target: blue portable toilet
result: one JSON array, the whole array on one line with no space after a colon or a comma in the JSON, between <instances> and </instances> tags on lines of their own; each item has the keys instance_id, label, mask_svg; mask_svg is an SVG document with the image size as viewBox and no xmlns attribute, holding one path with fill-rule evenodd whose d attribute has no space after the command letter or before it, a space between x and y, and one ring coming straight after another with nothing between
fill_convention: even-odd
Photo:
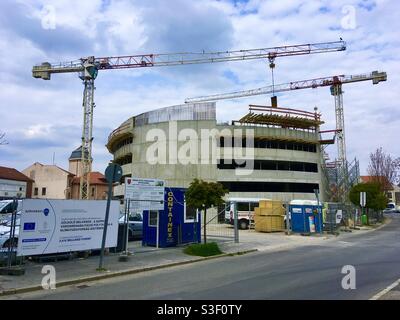
<instances>
[{"instance_id":1,"label":"blue portable toilet","mask_svg":"<svg viewBox=\"0 0 400 320\"><path fill-rule=\"evenodd\" d=\"M164 210L156 211L143 211L143 237L142 242L143 246L157 246L157 241L160 248L171 247L187 243L201 243L201 224L200 213L195 210L186 207L185 196L185 188L170 188L166 187L164 198Z\"/></svg>"},{"instance_id":2,"label":"blue portable toilet","mask_svg":"<svg viewBox=\"0 0 400 320\"><path fill-rule=\"evenodd\" d=\"M305 200L294 200L290 202L289 208L291 219L291 226L292 232L303 233L322 233L323 227L322 204L318 205L317 201Z\"/></svg>"}]
</instances>

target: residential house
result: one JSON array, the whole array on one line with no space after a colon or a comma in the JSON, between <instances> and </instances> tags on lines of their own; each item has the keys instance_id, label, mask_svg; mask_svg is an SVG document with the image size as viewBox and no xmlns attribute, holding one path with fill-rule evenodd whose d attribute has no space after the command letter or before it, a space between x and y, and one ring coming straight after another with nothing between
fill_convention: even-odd
<instances>
[{"instance_id":1,"label":"residential house","mask_svg":"<svg viewBox=\"0 0 400 320\"><path fill-rule=\"evenodd\" d=\"M35 181L24 174L13 168L4 167L0 166L0 199L17 197L18 198L30 198L32 194L32 186Z\"/></svg>"},{"instance_id":2,"label":"residential house","mask_svg":"<svg viewBox=\"0 0 400 320\"><path fill-rule=\"evenodd\" d=\"M22 172L29 177L34 180L32 198L39 199L66 199L70 198L70 186L71 182L75 175L55 165L44 165L37 162L32 165L24 170Z\"/></svg>"},{"instance_id":3,"label":"residential house","mask_svg":"<svg viewBox=\"0 0 400 320\"><path fill-rule=\"evenodd\" d=\"M89 200L103 200L107 199L108 184L104 175L99 172L90 172L89 193ZM73 177L71 185L71 199L79 199L80 193L80 177Z\"/></svg>"}]
</instances>

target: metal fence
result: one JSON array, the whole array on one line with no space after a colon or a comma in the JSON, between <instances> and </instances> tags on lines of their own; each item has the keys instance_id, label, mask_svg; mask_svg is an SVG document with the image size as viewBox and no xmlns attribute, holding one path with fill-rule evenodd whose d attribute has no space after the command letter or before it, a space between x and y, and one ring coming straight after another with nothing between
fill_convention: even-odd
<instances>
[{"instance_id":1,"label":"metal fence","mask_svg":"<svg viewBox=\"0 0 400 320\"><path fill-rule=\"evenodd\" d=\"M207 212L206 224L205 225L206 229L207 239L217 238L229 240L235 240L235 225L234 221L236 216L236 222L237 220L237 215L234 215L233 220L233 224L229 223L228 222L225 216L225 205L217 208L209 210ZM204 235L204 224L203 226L203 237ZM237 222L236 225L237 227Z\"/></svg>"},{"instance_id":2,"label":"metal fence","mask_svg":"<svg viewBox=\"0 0 400 320\"><path fill-rule=\"evenodd\" d=\"M371 224L379 223L383 221L383 215L382 211L377 210L367 209L363 212L360 208L351 204L335 203L328 203L327 209L325 209L324 222L324 231L335 233L339 231L346 231L363 225L362 216L364 214L368 217L367 222Z\"/></svg>"}]
</instances>

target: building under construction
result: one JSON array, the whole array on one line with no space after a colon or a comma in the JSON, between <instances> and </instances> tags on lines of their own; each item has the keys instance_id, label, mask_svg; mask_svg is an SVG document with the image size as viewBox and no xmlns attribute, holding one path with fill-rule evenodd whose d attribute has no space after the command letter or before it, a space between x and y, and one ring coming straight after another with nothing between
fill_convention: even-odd
<instances>
[{"instance_id":1,"label":"building under construction","mask_svg":"<svg viewBox=\"0 0 400 320\"><path fill-rule=\"evenodd\" d=\"M122 165L124 177L155 178L164 179L169 187L187 187L195 178L223 183L229 191L229 197L276 199L287 201L294 199L304 199L315 200L315 188L320 190L321 200L325 201L330 200L330 187L327 179L323 148L326 143L333 143L333 139L321 140L320 127L323 123L320 113L316 110L311 112L294 109L251 105L248 113L240 119L227 123L217 123L215 102L209 103L197 103L168 107L144 113L130 118L110 134L107 145L108 151L114 155L114 162ZM187 136L189 132L191 140L196 139L197 152L190 151L191 161L182 161L181 149L188 146ZM205 160L204 151L201 147L204 142L204 129L208 134L206 138L215 143L215 153L211 152L209 158ZM149 157L149 150L153 150L156 143L160 143L157 153L158 157L164 148L166 152L165 162L160 161L155 164ZM123 195L124 185L116 187L115 195ZM154 138L154 129L165 134L163 137ZM171 144L178 150L176 158L171 152Z\"/></svg>"}]
</instances>

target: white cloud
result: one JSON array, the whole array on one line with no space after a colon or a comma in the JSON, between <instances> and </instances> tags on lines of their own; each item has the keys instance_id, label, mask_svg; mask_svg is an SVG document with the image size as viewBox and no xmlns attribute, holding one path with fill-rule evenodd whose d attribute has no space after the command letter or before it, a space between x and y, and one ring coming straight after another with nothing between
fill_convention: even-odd
<instances>
[{"instance_id":1,"label":"white cloud","mask_svg":"<svg viewBox=\"0 0 400 320\"><path fill-rule=\"evenodd\" d=\"M31 126L25 131L21 133L27 137L28 138L37 138L44 137L48 136L51 132L52 128L51 125L45 124L39 124Z\"/></svg>"},{"instance_id":2,"label":"white cloud","mask_svg":"<svg viewBox=\"0 0 400 320\"><path fill-rule=\"evenodd\" d=\"M85 1L79 0L18 0L17 4L9 0L0 2L0 11L8 10L9 19L3 19L0 35L0 85L2 130L6 131L10 144L0 157L1 164L14 164L21 169L36 161L48 162L52 158L40 149L40 143L56 150L65 167L67 155L81 142L82 85L76 75L55 75L49 83L31 78L31 65L43 61L57 62L91 54L99 56L108 55L173 52L178 51L248 49L290 44L335 41L342 37L348 42L348 50L343 52L276 59L276 82L281 83L338 74L355 74L379 70L388 72L388 82L373 86L369 83L346 85L344 98L347 141L349 157L360 157L362 169L367 168L368 154L380 145L395 155L399 155L400 148L396 142L396 135L400 124L398 108L400 72L399 6L395 0L364 1L350 0L327 1L271 1L251 0L247 2L215 1L158 1L146 2L135 0ZM109 159L104 145L109 132L129 117L142 112L182 102L187 97L249 89L269 85L271 77L267 61L256 60L197 66L182 66L174 68L157 68L102 72L97 80L95 119L96 132L94 149L96 170L103 171ZM302 108L311 110L317 105L323 114L327 130L335 127L334 103L328 88L287 93L278 98L282 106ZM234 101L218 102L218 118L223 121L238 119L247 112L247 105L251 103L267 104L269 96L258 96ZM42 30L40 19L44 5L54 5L56 14L56 30ZM353 5L356 11L357 24L355 29L342 29L341 22L344 14L341 9L346 5ZM31 139L31 146L18 140L21 135ZM327 150L335 157L336 145ZM236 77L227 79L225 72Z\"/></svg>"}]
</instances>

